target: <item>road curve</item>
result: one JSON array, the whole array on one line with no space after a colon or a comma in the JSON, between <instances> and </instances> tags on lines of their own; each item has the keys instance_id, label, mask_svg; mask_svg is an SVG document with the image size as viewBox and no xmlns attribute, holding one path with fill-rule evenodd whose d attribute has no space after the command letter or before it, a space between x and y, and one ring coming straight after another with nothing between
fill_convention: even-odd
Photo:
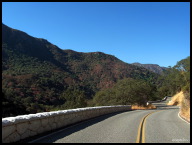
<instances>
[{"instance_id":1,"label":"road curve","mask_svg":"<svg viewBox=\"0 0 192 145\"><path fill-rule=\"evenodd\" d=\"M155 110L142 110L130 111L105 115L68 127L56 132L31 142L36 143L135 143L137 140L139 132L139 126L142 120L146 115L145 122L143 127L144 133L144 141L147 143L165 143L169 142L173 143L182 142L186 143L190 142L190 125L182 120L178 116L179 108L174 106L166 106L165 102L155 103L159 108Z\"/></svg>"},{"instance_id":2,"label":"road curve","mask_svg":"<svg viewBox=\"0 0 192 145\"><path fill-rule=\"evenodd\" d=\"M171 143L189 143L190 141L190 124L187 123L177 116L179 111L178 108L170 107L169 108L169 109L160 111L152 114L147 118L146 123L146 133L145 138L146 142L151 143L164 143L162 142Z\"/></svg>"}]
</instances>

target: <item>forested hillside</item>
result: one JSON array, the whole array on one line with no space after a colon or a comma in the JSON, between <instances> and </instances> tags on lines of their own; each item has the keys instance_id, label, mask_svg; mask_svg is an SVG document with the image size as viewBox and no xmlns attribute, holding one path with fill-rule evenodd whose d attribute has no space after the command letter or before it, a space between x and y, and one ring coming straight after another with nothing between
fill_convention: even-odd
<instances>
[{"instance_id":1,"label":"forested hillside","mask_svg":"<svg viewBox=\"0 0 192 145\"><path fill-rule=\"evenodd\" d=\"M137 79L149 82L155 85L158 75L144 68L136 66L126 63L111 55L105 54L101 52L84 53L71 50L63 50L43 39L35 38L21 31L10 28L2 23L2 69L3 117L8 116L13 116L21 114L55 110L80 107L84 107L91 104L93 96L99 91L111 88L120 80L128 78Z\"/></svg>"},{"instance_id":2,"label":"forested hillside","mask_svg":"<svg viewBox=\"0 0 192 145\"><path fill-rule=\"evenodd\" d=\"M170 94L168 95L173 96L172 99L172 103L169 103L169 105L173 103L175 105L177 105L178 102L180 106L180 115L190 122L190 56L188 57L177 62L177 63L173 68L169 68L169 70L165 73L163 77L159 77L162 81L163 79L161 87L159 89L159 94L163 95Z\"/></svg>"},{"instance_id":3,"label":"forested hillside","mask_svg":"<svg viewBox=\"0 0 192 145\"><path fill-rule=\"evenodd\" d=\"M132 79L130 78L121 80L116 83L114 87L97 92L93 100L96 106L97 105L108 105L127 104L145 106L147 101L152 101L156 100L161 99L166 96L172 96L181 91L185 92L184 93L185 98L182 103L181 108L183 110L188 110L190 106L190 57L181 60L173 67L168 68L159 75L157 81L156 79L156 83L150 83L150 82L137 79Z\"/></svg>"},{"instance_id":4,"label":"forested hillside","mask_svg":"<svg viewBox=\"0 0 192 145\"><path fill-rule=\"evenodd\" d=\"M2 111L2 117L14 116L24 114L34 113L48 111L81 107L103 105L134 104L145 105L147 100L155 100L163 97L167 95L173 95L180 90L184 90L187 99L190 100L190 57L189 57L178 62L173 68L169 68L160 75L142 67L126 63L120 60L114 56L99 52L84 53L71 50L63 50L43 39L31 37L31 36L21 31L10 28L2 23Z\"/></svg>"},{"instance_id":5,"label":"forested hillside","mask_svg":"<svg viewBox=\"0 0 192 145\"><path fill-rule=\"evenodd\" d=\"M162 83L159 84L159 90L162 94L160 95L170 95L170 96L174 95L178 92L183 91L187 93L190 93L190 56L188 56L188 57L177 62L177 64L173 67L171 67L165 71L163 75L158 77L160 78L157 80Z\"/></svg>"}]
</instances>

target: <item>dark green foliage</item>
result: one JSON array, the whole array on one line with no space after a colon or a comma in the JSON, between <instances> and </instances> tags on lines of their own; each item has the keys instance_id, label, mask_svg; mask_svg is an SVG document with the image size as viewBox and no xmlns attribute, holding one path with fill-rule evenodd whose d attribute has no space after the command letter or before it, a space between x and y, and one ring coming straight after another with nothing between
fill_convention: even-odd
<instances>
[{"instance_id":1,"label":"dark green foliage","mask_svg":"<svg viewBox=\"0 0 192 145\"><path fill-rule=\"evenodd\" d=\"M95 95L93 102L97 105L107 105L128 104L132 104L145 105L146 101L153 100L160 100L164 97L167 96L171 96L182 90L186 93L190 94L190 57L187 57L187 58L180 61L172 68L167 69L162 73L163 74L158 76L158 78L155 83L150 78L141 80L139 76L135 77L138 79L125 79L118 82L114 87L100 91ZM190 100L190 95L186 95L188 100Z\"/></svg>"},{"instance_id":2,"label":"dark green foliage","mask_svg":"<svg viewBox=\"0 0 192 145\"><path fill-rule=\"evenodd\" d=\"M174 67L167 69L162 76L160 76L158 81L162 83L160 85L159 83L158 89L159 95L167 95L171 96L182 90L182 91L186 92L190 92L190 57L186 57L188 58L183 59L177 63Z\"/></svg>"},{"instance_id":3,"label":"dark green foliage","mask_svg":"<svg viewBox=\"0 0 192 145\"><path fill-rule=\"evenodd\" d=\"M59 98L63 100L65 100L65 103L60 107L64 109L79 108L86 107L87 105L86 101L86 97L85 92L82 91L71 87L72 88L69 88L61 94Z\"/></svg>"},{"instance_id":4,"label":"dark green foliage","mask_svg":"<svg viewBox=\"0 0 192 145\"><path fill-rule=\"evenodd\" d=\"M183 59L177 63L175 67L180 73L180 78L182 78L183 82L182 90L185 92L185 91L188 92L190 91L190 56L185 59Z\"/></svg>"},{"instance_id":5,"label":"dark green foliage","mask_svg":"<svg viewBox=\"0 0 192 145\"><path fill-rule=\"evenodd\" d=\"M117 82L118 83L113 87L112 88L100 91L95 95L94 100L95 105L126 105L131 104L146 105L146 102L150 100L156 100L156 87L148 82L143 80L136 80L131 78L127 78Z\"/></svg>"},{"instance_id":6,"label":"dark green foliage","mask_svg":"<svg viewBox=\"0 0 192 145\"><path fill-rule=\"evenodd\" d=\"M2 97L2 117L4 117L11 116L9 117L25 114L29 114L30 112L26 110L26 108L21 102L20 104L19 98L16 97L14 93L10 90L6 92L2 92L1 99Z\"/></svg>"}]
</instances>

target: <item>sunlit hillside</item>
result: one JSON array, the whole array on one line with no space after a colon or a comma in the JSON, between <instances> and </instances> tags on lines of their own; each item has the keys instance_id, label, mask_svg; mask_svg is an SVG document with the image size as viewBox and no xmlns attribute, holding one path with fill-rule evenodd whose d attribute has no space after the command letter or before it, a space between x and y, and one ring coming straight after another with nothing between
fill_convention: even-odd
<instances>
[{"instance_id":1,"label":"sunlit hillside","mask_svg":"<svg viewBox=\"0 0 192 145\"><path fill-rule=\"evenodd\" d=\"M189 94L185 93L184 94L182 90L181 92L178 93L172 97L171 101L169 101L167 105L175 105L180 106L180 115L184 118L190 122L190 100L188 100L186 99Z\"/></svg>"}]
</instances>

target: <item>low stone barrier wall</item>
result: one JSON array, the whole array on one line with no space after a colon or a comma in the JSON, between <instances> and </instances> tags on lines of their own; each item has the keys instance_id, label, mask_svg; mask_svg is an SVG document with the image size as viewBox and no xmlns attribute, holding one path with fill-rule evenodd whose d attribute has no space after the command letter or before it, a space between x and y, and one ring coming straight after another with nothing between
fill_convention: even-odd
<instances>
[{"instance_id":1,"label":"low stone barrier wall","mask_svg":"<svg viewBox=\"0 0 192 145\"><path fill-rule=\"evenodd\" d=\"M131 109L131 105L120 105L116 106L110 106L90 107L73 109L56 111L50 112L45 112L34 114L22 115L14 117L12 117L2 118L2 143L7 143L14 142L45 132L57 129L65 126L85 120L96 117L102 115L115 112L132 110Z\"/></svg>"}]
</instances>

